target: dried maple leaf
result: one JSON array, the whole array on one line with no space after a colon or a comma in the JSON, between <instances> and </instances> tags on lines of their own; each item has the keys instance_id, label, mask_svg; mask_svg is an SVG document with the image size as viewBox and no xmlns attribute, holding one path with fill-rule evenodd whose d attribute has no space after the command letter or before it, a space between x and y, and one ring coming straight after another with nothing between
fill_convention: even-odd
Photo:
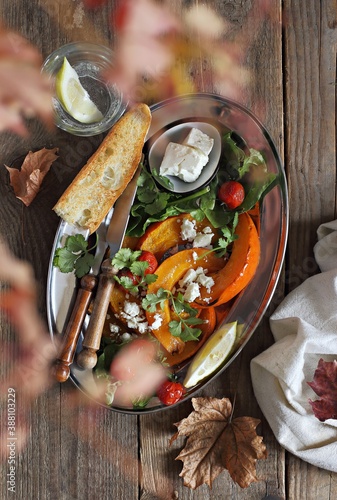
<instances>
[{"instance_id":1,"label":"dried maple leaf","mask_svg":"<svg viewBox=\"0 0 337 500\"><path fill-rule=\"evenodd\" d=\"M183 469L179 476L184 477L184 485L194 489L203 484L208 484L211 489L214 480L224 469L228 470L233 480L242 488L246 488L253 482L257 482L256 471L256 461L267 457L266 447L262 442L263 438L256 434L256 428L260 420L249 417L240 417L232 420L232 404L228 398L221 399L206 397L207 398L192 398L194 410L188 417L175 424L179 431L171 438L171 443L180 436L187 436L187 441L185 447L175 459L183 461Z\"/></svg>"},{"instance_id":2,"label":"dried maple leaf","mask_svg":"<svg viewBox=\"0 0 337 500\"><path fill-rule=\"evenodd\" d=\"M315 371L313 382L308 382L308 384L321 399L315 401L309 400L313 410L314 414L320 421L324 421L328 419L337 419L337 361L335 360L331 362L326 362L321 358Z\"/></svg>"},{"instance_id":3,"label":"dried maple leaf","mask_svg":"<svg viewBox=\"0 0 337 500\"><path fill-rule=\"evenodd\" d=\"M10 175L10 183L14 190L15 195L28 207L39 191L41 184L45 176L48 172L52 164L58 157L56 154L58 152L58 148L49 149L44 148L34 153L30 151L25 158L20 170L5 165Z\"/></svg>"}]
</instances>

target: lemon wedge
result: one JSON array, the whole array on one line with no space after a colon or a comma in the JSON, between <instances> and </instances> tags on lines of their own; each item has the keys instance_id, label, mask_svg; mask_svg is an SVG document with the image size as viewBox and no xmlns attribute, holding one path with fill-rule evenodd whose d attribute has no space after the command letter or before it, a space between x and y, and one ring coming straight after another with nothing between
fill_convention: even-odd
<instances>
[{"instance_id":1,"label":"lemon wedge","mask_svg":"<svg viewBox=\"0 0 337 500\"><path fill-rule=\"evenodd\" d=\"M214 333L200 349L195 356L189 367L183 383L186 388L192 387L213 373L226 359L231 352L236 340L236 336L237 322L233 322L225 325Z\"/></svg>"},{"instance_id":2,"label":"lemon wedge","mask_svg":"<svg viewBox=\"0 0 337 500\"><path fill-rule=\"evenodd\" d=\"M74 68L71 66L66 57L64 59L62 66L56 76L56 94L62 105L65 109L73 118L82 123L93 123L102 120L103 116L97 107L91 99L87 91L83 88L78 75Z\"/></svg>"}]
</instances>

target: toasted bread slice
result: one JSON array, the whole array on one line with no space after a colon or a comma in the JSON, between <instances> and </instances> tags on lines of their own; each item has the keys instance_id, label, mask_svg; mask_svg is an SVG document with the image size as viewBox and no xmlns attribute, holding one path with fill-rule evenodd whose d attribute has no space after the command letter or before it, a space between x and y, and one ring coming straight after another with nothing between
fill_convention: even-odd
<instances>
[{"instance_id":1,"label":"toasted bread slice","mask_svg":"<svg viewBox=\"0 0 337 500\"><path fill-rule=\"evenodd\" d=\"M59 216L67 222L89 230L90 234L96 230L132 178L141 159L143 146L151 121L151 113L149 107L145 104L137 104L124 115L114 126L105 138L102 143L60 198L53 209Z\"/></svg>"}]
</instances>

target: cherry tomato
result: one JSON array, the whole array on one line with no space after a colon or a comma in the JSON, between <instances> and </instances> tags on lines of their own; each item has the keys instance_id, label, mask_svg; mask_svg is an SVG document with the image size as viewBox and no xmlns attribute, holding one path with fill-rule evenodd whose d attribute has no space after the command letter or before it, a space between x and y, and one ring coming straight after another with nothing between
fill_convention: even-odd
<instances>
[{"instance_id":1,"label":"cherry tomato","mask_svg":"<svg viewBox=\"0 0 337 500\"><path fill-rule=\"evenodd\" d=\"M144 250L140 256L138 260L141 261L147 261L149 265L145 271L145 274L153 274L157 268L158 267L158 263L156 258L152 252L146 251Z\"/></svg>"},{"instance_id":2,"label":"cherry tomato","mask_svg":"<svg viewBox=\"0 0 337 500\"><path fill-rule=\"evenodd\" d=\"M169 380L165 380L162 384L157 391L157 395L160 400L163 404L168 406L177 403L181 399L185 392L185 389L181 383L174 381Z\"/></svg>"},{"instance_id":3,"label":"cherry tomato","mask_svg":"<svg viewBox=\"0 0 337 500\"><path fill-rule=\"evenodd\" d=\"M243 201L245 197L245 193L242 184L236 181L227 181L220 186L218 193L218 197L221 201L225 203L229 209L234 209L238 207Z\"/></svg>"}]
</instances>

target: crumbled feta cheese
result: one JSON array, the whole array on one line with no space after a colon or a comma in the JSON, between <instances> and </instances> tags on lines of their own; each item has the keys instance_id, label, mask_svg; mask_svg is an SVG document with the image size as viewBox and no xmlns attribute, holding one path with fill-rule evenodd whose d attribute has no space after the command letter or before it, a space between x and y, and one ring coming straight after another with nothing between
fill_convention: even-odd
<instances>
[{"instance_id":1,"label":"crumbled feta cheese","mask_svg":"<svg viewBox=\"0 0 337 500\"><path fill-rule=\"evenodd\" d=\"M178 290L184 292L184 299L188 301L193 301L196 297L200 296L200 291L199 286L204 286L209 294L211 289L214 284L214 279L210 276L205 275L209 271L200 266L196 270L192 269L188 270L179 282L180 289ZM191 295L194 298L190 299Z\"/></svg>"},{"instance_id":2,"label":"crumbled feta cheese","mask_svg":"<svg viewBox=\"0 0 337 500\"><path fill-rule=\"evenodd\" d=\"M126 301L124 303L124 312L128 315L132 317L134 317L138 316L140 312L140 308L138 304L134 302L130 302Z\"/></svg>"},{"instance_id":3,"label":"crumbled feta cheese","mask_svg":"<svg viewBox=\"0 0 337 500\"><path fill-rule=\"evenodd\" d=\"M207 226L200 232L196 232L196 221L194 220L190 221L189 219L184 219L181 225L181 238L186 241L193 242L193 247L204 248L212 248L211 243L214 234L209 226ZM193 259L197 261L198 255L193 253Z\"/></svg>"},{"instance_id":4,"label":"crumbled feta cheese","mask_svg":"<svg viewBox=\"0 0 337 500\"><path fill-rule=\"evenodd\" d=\"M206 272L208 271L206 270L204 270L204 268L200 266L201 267L198 267L195 271L197 276Z\"/></svg>"},{"instance_id":5,"label":"crumbled feta cheese","mask_svg":"<svg viewBox=\"0 0 337 500\"><path fill-rule=\"evenodd\" d=\"M120 328L119 327L118 325L110 323L109 326L111 334L112 333L118 333Z\"/></svg>"},{"instance_id":6,"label":"crumbled feta cheese","mask_svg":"<svg viewBox=\"0 0 337 500\"><path fill-rule=\"evenodd\" d=\"M139 333L145 333L148 328L148 323L149 322L145 321L145 317L142 312L138 304L134 302L125 301L123 311L121 311L120 316L125 319L127 324L128 328L134 329L139 331Z\"/></svg>"},{"instance_id":7,"label":"crumbled feta cheese","mask_svg":"<svg viewBox=\"0 0 337 500\"><path fill-rule=\"evenodd\" d=\"M121 340L127 342L125 341L129 341L132 337L132 335L130 333L126 332L124 332L121 336Z\"/></svg>"},{"instance_id":8,"label":"crumbled feta cheese","mask_svg":"<svg viewBox=\"0 0 337 500\"><path fill-rule=\"evenodd\" d=\"M183 297L185 301L189 302L193 302L196 298L200 296L200 288L198 284L194 282L192 283L190 283L187 287Z\"/></svg>"},{"instance_id":9,"label":"crumbled feta cheese","mask_svg":"<svg viewBox=\"0 0 337 500\"><path fill-rule=\"evenodd\" d=\"M162 326L163 319L161 315L157 313L157 314L154 315L154 320L156 320L152 323L151 328L152 330L156 330L160 328L161 324Z\"/></svg>"},{"instance_id":10,"label":"crumbled feta cheese","mask_svg":"<svg viewBox=\"0 0 337 500\"><path fill-rule=\"evenodd\" d=\"M137 329L139 332L139 333L143 334L147 332L148 328L148 322L144 321L142 322L138 322L137 325Z\"/></svg>"},{"instance_id":11,"label":"crumbled feta cheese","mask_svg":"<svg viewBox=\"0 0 337 500\"><path fill-rule=\"evenodd\" d=\"M193 260L196 261L197 261L198 257L198 256L197 252L193 252L192 255Z\"/></svg>"},{"instance_id":12,"label":"crumbled feta cheese","mask_svg":"<svg viewBox=\"0 0 337 500\"><path fill-rule=\"evenodd\" d=\"M213 148L214 143L214 139L210 137L199 129L193 127L186 138L182 143L189 146L201 151L208 156Z\"/></svg>"},{"instance_id":13,"label":"crumbled feta cheese","mask_svg":"<svg viewBox=\"0 0 337 500\"><path fill-rule=\"evenodd\" d=\"M181 280L179 281L179 285L180 287L184 287L189 284L196 280L197 276L197 274L195 270L193 269L189 269L185 274Z\"/></svg>"},{"instance_id":14,"label":"crumbled feta cheese","mask_svg":"<svg viewBox=\"0 0 337 500\"><path fill-rule=\"evenodd\" d=\"M190 221L190 220L184 218L182 223L181 226L181 236L182 240L193 241L197 233L195 227L195 222L194 220Z\"/></svg>"},{"instance_id":15,"label":"crumbled feta cheese","mask_svg":"<svg viewBox=\"0 0 337 500\"><path fill-rule=\"evenodd\" d=\"M193 247L211 248L211 243L213 235L213 233L206 233L208 234L202 233L197 233L193 241Z\"/></svg>"},{"instance_id":16,"label":"crumbled feta cheese","mask_svg":"<svg viewBox=\"0 0 337 500\"><path fill-rule=\"evenodd\" d=\"M211 276L207 276L203 273L199 275L197 280L199 284L205 287L208 293L210 292L210 290L214 284L215 283L212 277Z\"/></svg>"}]
</instances>

